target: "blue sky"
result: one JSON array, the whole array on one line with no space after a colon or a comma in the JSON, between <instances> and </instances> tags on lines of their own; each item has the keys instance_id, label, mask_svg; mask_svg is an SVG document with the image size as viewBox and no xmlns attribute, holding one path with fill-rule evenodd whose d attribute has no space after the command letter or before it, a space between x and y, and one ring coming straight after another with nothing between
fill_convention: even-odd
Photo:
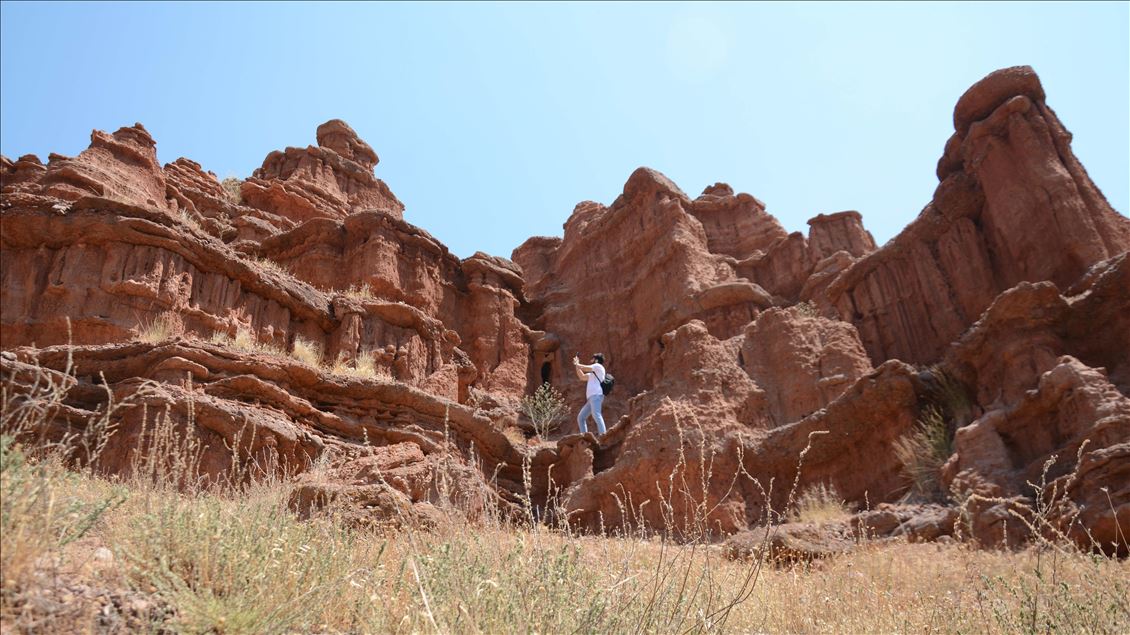
<instances>
[{"instance_id":1,"label":"blue sky","mask_svg":"<svg viewBox=\"0 0 1130 635\"><path fill-rule=\"evenodd\" d=\"M887 241L919 213L936 188L935 164L952 129L952 106L967 87L995 68L1028 63L1040 74L1051 106L1074 134L1074 150L1114 207L1125 215L1130 207L1130 3L538 4L31 4L3 2L0 17L0 148L6 156L78 153L87 146L91 129L113 130L140 121L154 134L162 163L187 155L221 176L247 176L272 149L313 144L316 125L334 116L347 120L382 158L375 171L407 205L406 220L424 228L465 258L476 250L506 256L530 235L560 235L562 224L580 200L613 201L633 169L644 164L665 173L693 197L718 180L758 196L789 230L807 230L806 220L817 214L857 208L879 242Z\"/></svg>"}]
</instances>

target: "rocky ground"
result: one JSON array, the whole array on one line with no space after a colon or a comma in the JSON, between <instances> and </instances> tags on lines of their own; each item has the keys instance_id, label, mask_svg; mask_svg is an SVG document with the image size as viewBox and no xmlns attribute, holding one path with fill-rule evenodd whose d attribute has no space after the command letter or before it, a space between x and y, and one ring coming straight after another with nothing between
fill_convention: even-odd
<instances>
[{"instance_id":1,"label":"rocky ground","mask_svg":"<svg viewBox=\"0 0 1130 635\"><path fill-rule=\"evenodd\" d=\"M660 173L640 167L611 205L582 201L565 223L563 238L531 237L507 259L480 253L460 260L426 232L404 221L405 208L375 173L379 157L341 120L317 127L317 145L272 152L249 179L224 183L189 158L158 165L154 141L141 124L91 136L91 146L76 157L2 159L0 309L3 380L9 406L35 396L46 376L70 387L39 433L52 440L77 435L110 410L117 431L94 459L104 473L128 473L156 442L146 431L158 413L199 444L198 476L216 480L238 468L245 479L282 475L293 488L291 507L305 515L332 501L349 502L359 523L408 518L433 523L440 494L459 491L464 507L536 514L584 532L643 529L676 534L703 525L738 557L766 523L782 521L794 500L821 487L854 513L807 540L804 526L785 532L833 552L845 531L1010 547L1044 536L1125 557L1130 520L1130 220L1111 208L1070 149L1071 136L1051 109L1033 70L1019 66L991 73L957 99L952 135L937 165L938 187L917 218L888 244L877 246L854 210L810 219L808 235L786 232L758 199L719 182L693 199ZM517 403L544 381L571 388L572 354L600 350L619 381L604 413L612 428L603 439L575 435L568 421L546 439L531 438ZM568 390L574 413L580 390Z\"/></svg>"}]
</instances>

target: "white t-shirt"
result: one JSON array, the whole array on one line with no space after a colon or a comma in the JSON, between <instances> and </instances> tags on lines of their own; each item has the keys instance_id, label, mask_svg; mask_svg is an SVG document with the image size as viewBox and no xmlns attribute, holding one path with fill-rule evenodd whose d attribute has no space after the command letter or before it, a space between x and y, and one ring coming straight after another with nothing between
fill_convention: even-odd
<instances>
[{"instance_id":1,"label":"white t-shirt","mask_svg":"<svg viewBox=\"0 0 1130 635\"><path fill-rule=\"evenodd\" d=\"M586 392L586 400L596 395L604 395L600 384L605 376L606 372L603 366L597 362L591 365L592 371L588 373Z\"/></svg>"}]
</instances>

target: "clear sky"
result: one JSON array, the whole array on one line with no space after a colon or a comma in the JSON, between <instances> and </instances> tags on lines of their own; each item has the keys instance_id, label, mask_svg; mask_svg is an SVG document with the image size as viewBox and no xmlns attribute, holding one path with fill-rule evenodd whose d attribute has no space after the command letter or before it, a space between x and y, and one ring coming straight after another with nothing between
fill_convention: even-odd
<instances>
[{"instance_id":1,"label":"clear sky","mask_svg":"<svg viewBox=\"0 0 1130 635\"><path fill-rule=\"evenodd\" d=\"M1051 106L1074 134L1074 150L1117 211L1127 215L1130 166L1130 3L1090 3L553 4L80 4L3 2L0 17L0 148L6 156L78 153L89 144L89 132L142 122L154 136L162 163L187 155L218 175L246 177L272 149L313 144L316 125L335 116L348 121L382 158L375 171L406 205L406 220L426 229L464 258L478 250L506 256L530 235L557 235L577 201L612 202L635 167L647 165L665 173L693 197L718 180L759 197L789 230L807 230L806 220L816 214L856 208L881 244L915 217L936 188L935 164L952 129L952 107L965 89L993 69L1027 63L1040 74Z\"/></svg>"}]
</instances>

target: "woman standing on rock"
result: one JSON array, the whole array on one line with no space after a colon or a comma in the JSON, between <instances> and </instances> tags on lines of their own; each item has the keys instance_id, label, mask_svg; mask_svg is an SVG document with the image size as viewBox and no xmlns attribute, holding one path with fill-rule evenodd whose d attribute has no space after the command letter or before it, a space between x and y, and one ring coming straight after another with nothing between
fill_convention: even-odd
<instances>
[{"instance_id":1,"label":"woman standing on rock","mask_svg":"<svg viewBox=\"0 0 1130 635\"><path fill-rule=\"evenodd\" d=\"M591 365L580 364L578 356L574 356L573 361L577 377L582 381L586 382L586 403L577 416L580 434L587 434L587 419L591 415L596 422L599 435L603 436L607 432L601 410L605 393L604 386L606 377L610 378L603 365L604 357L600 352L593 355Z\"/></svg>"}]
</instances>

